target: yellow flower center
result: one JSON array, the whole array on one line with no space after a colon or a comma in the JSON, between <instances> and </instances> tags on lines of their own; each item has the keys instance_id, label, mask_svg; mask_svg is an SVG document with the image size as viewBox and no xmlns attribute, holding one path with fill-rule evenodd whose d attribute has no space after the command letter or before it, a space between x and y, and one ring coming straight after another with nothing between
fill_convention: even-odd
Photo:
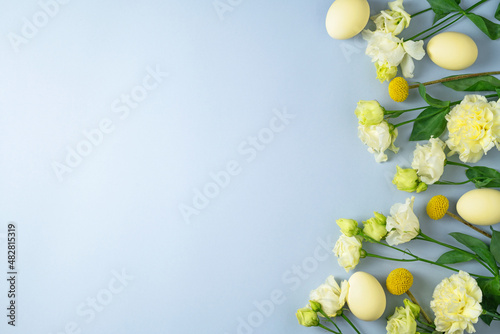
<instances>
[{"instance_id":1,"label":"yellow flower center","mask_svg":"<svg viewBox=\"0 0 500 334\"><path fill-rule=\"evenodd\" d=\"M409 92L409 86L406 80L402 77L396 77L390 81L388 88L389 94L392 99L397 102L402 102L406 100L408 96Z\"/></svg>"},{"instance_id":2,"label":"yellow flower center","mask_svg":"<svg viewBox=\"0 0 500 334\"><path fill-rule=\"evenodd\" d=\"M389 292L394 295L401 295L409 290L413 283L413 277L411 273L407 269L403 268L397 268L392 271L388 276L386 281L386 285Z\"/></svg>"},{"instance_id":3,"label":"yellow flower center","mask_svg":"<svg viewBox=\"0 0 500 334\"><path fill-rule=\"evenodd\" d=\"M427 213L430 218L434 220L438 220L444 217L449 207L449 202L447 198L445 196L441 195L437 195L437 196L432 197L429 201L426 208Z\"/></svg>"}]
</instances>

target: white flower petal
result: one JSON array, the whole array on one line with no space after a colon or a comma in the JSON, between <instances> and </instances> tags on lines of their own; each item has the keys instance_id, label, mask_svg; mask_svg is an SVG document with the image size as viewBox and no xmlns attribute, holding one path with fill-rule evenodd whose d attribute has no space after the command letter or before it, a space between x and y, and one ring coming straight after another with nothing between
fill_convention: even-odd
<instances>
[{"instance_id":1,"label":"white flower petal","mask_svg":"<svg viewBox=\"0 0 500 334\"><path fill-rule=\"evenodd\" d=\"M424 52L423 43L425 43L421 40L416 42L411 40L410 40L403 42L403 47L406 53L410 55L413 58L417 60L421 60L425 55L425 50Z\"/></svg>"}]
</instances>

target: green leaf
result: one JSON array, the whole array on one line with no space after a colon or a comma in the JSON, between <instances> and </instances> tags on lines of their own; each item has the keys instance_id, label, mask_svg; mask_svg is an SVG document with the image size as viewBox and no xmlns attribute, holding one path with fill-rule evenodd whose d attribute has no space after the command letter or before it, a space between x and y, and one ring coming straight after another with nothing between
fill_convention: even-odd
<instances>
[{"instance_id":1,"label":"green leaf","mask_svg":"<svg viewBox=\"0 0 500 334\"><path fill-rule=\"evenodd\" d=\"M457 4L461 2L460 1L452 0L427 0L427 1L430 5L434 13L439 14L447 14L453 12L457 12L462 11L462 8Z\"/></svg>"},{"instance_id":2,"label":"green leaf","mask_svg":"<svg viewBox=\"0 0 500 334\"><path fill-rule=\"evenodd\" d=\"M500 88L500 80L493 76L489 75L484 75L486 76L481 76L469 78L455 80L442 83L443 85L456 91L495 91Z\"/></svg>"},{"instance_id":3,"label":"green leaf","mask_svg":"<svg viewBox=\"0 0 500 334\"><path fill-rule=\"evenodd\" d=\"M436 263L443 264L451 264L465 262L469 261L474 259L474 255L465 251L453 250L452 250L441 255L437 261L436 262Z\"/></svg>"},{"instance_id":4,"label":"green leaf","mask_svg":"<svg viewBox=\"0 0 500 334\"><path fill-rule=\"evenodd\" d=\"M409 139L411 141L428 140L432 137L439 137L443 133L446 128L447 122L445 118L446 114L450 111L450 107L442 108L428 107L421 112L414 123L413 127L412 132Z\"/></svg>"},{"instance_id":5,"label":"green leaf","mask_svg":"<svg viewBox=\"0 0 500 334\"><path fill-rule=\"evenodd\" d=\"M467 169L465 173L467 177L470 181L474 183L477 188L493 188L500 187L500 172L497 171L491 168L486 167L482 166L475 166Z\"/></svg>"},{"instance_id":6,"label":"green leaf","mask_svg":"<svg viewBox=\"0 0 500 334\"><path fill-rule=\"evenodd\" d=\"M425 86L421 83L419 83L418 91L421 96L430 106L438 108L444 108L449 106L450 105L450 101L442 101L438 99L435 99L428 94L427 95Z\"/></svg>"},{"instance_id":7,"label":"green leaf","mask_svg":"<svg viewBox=\"0 0 500 334\"><path fill-rule=\"evenodd\" d=\"M483 298L481 304L484 309L490 312L495 313L497 309L500 304L500 282L498 277L494 279L477 279L477 282L483 294ZM483 315L482 314L481 318L485 323L489 325L493 319L491 316Z\"/></svg>"},{"instance_id":8,"label":"green leaf","mask_svg":"<svg viewBox=\"0 0 500 334\"><path fill-rule=\"evenodd\" d=\"M499 232L495 230L491 227L492 235L492 237L490 245L490 250L494 257L498 264L499 262L500 264L500 232Z\"/></svg>"},{"instance_id":9,"label":"green leaf","mask_svg":"<svg viewBox=\"0 0 500 334\"><path fill-rule=\"evenodd\" d=\"M446 13L439 13L433 12L435 13L433 21L433 25L440 20L444 18L450 14L450 12ZM461 0L456 0L454 1L458 4L460 4Z\"/></svg>"},{"instance_id":10,"label":"green leaf","mask_svg":"<svg viewBox=\"0 0 500 334\"><path fill-rule=\"evenodd\" d=\"M470 249L482 259L493 271L497 276L499 271L499 270L493 255L489 250L488 245L481 240L473 237L462 233L454 232L449 234L456 240Z\"/></svg>"},{"instance_id":11,"label":"green leaf","mask_svg":"<svg viewBox=\"0 0 500 334\"><path fill-rule=\"evenodd\" d=\"M444 18L450 14L448 13L443 13L441 14L435 13L433 21L433 25L440 20Z\"/></svg>"},{"instance_id":12,"label":"green leaf","mask_svg":"<svg viewBox=\"0 0 500 334\"><path fill-rule=\"evenodd\" d=\"M494 17L498 20L500 20L500 2L496 10Z\"/></svg>"},{"instance_id":13,"label":"green leaf","mask_svg":"<svg viewBox=\"0 0 500 334\"><path fill-rule=\"evenodd\" d=\"M481 16L477 15L473 13L466 13L466 16L482 31L491 39L494 40L498 39L500 36L500 25L492 22L485 18Z\"/></svg>"}]
</instances>

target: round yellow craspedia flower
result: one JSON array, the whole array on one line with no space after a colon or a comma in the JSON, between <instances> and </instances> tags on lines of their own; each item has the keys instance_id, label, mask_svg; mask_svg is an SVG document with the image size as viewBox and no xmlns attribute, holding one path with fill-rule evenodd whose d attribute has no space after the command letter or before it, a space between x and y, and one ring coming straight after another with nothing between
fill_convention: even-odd
<instances>
[{"instance_id":1,"label":"round yellow craspedia flower","mask_svg":"<svg viewBox=\"0 0 500 334\"><path fill-rule=\"evenodd\" d=\"M437 196L432 197L429 201L426 208L427 213L430 218L434 220L438 220L444 217L446 214L449 207L449 201L445 196L441 195L437 195Z\"/></svg>"},{"instance_id":2,"label":"round yellow craspedia flower","mask_svg":"<svg viewBox=\"0 0 500 334\"><path fill-rule=\"evenodd\" d=\"M406 100L409 94L409 86L406 80L402 77L396 77L390 81L388 88L389 94L392 99L397 102L402 102Z\"/></svg>"},{"instance_id":3,"label":"round yellow craspedia flower","mask_svg":"<svg viewBox=\"0 0 500 334\"><path fill-rule=\"evenodd\" d=\"M386 285L389 292L394 295L401 295L409 290L413 283L413 277L411 273L407 269L403 268L397 268L392 271L388 276L386 281Z\"/></svg>"}]
</instances>

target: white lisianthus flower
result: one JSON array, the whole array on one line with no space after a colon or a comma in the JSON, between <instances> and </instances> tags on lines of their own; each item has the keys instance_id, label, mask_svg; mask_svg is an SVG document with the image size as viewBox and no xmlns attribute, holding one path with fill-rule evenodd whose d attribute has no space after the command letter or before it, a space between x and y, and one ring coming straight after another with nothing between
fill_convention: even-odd
<instances>
[{"instance_id":1,"label":"white lisianthus flower","mask_svg":"<svg viewBox=\"0 0 500 334\"><path fill-rule=\"evenodd\" d=\"M338 263L348 272L356 267L359 262L361 254L362 244L362 237L358 236L347 237L347 235L341 234L334 247L333 251L338 259Z\"/></svg>"},{"instance_id":2,"label":"white lisianthus flower","mask_svg":"<svg viewBox=\"0 0 500 334\"><path fill-rule=\"evenodd\" d=\"M481 304L482 298L482 293L476 281L466 272L462 271L442 280L435 288L430 305L436 316L434 322L436 326L436 330L448 334L462 334L464 330L471 334L475 332L473 324L477 323L478 319L482 312L482 308Z\"/></svg>"},{"instance_id":3,"label":"white lisianthus flower","mask_svg":"<svg viewBox=\"0 0 500 334\"><path fill-rule=\"evenodd\" d=\"M428 143L422 146L417 144L413 154L413 159L411 167L416 170L418 175L423 182L429 185L433 184L440 179L444 171L444 166L446 158L444 151L446 144L438 138L431 138Z\"/></svg>"},{"instance_id":4,"label":"white lisianthus flower","mask_svg":"<svg viewBox=\"0 0 500 334\"><path fill-rule=\"evenodd\" d=\"M420 227L418 218L413 211L414 197L406 199L405 204L397 203L392 206L390 210L390 216L387 217L386 224L386 228L388 232L386 239L387 243L392 246L408 242L418 235Z\"/></svg>"},{"instance_id":5,"label":"white lisianthus flower","mask_svg":"<svg viewBox=\"0 0 500 334\"><path fill-rule=\"evenodd\" d=\"M391 33L378 30L375 31L365 30L362 33L363 38L368 41L368 44L365 53L370 56L373 62L386 67L397 66L401 65L401 69L404 77L413 78L413 74L414 66L413 59L421 60L426 55L423 46L423 41L404 41Z\"/></svg>"},{"instance_id":6,"label":"white lisianthus flower","mask_svg":"<svg viewBox=\"0 0 500 334\"><path fill-rule=\"evenodd\" d=\"M359 124L358 129L358 135L362 142L369 147L368 151L374 154L376 162L382 162L387 161L388 156L384 153L388 149L396 153L400 150L394 144L395 139L397 138L398 132L391 123L390 125L387 121L383 121L376 125L370 125L368 126Z\"/></svg>"},{"instance_id":7,"label":"white lisianthus flower","mask_svg":"<svg viewBox=\"0 0 500 334\"><path fill-rule=\"evenodd\" d=\"M495 146L500 150L500 106L499 102L488 102L484 96L478 95L466 95L460 104L455 106L445 117L449 134L449 138L446 142L450 150L449 156L458 153L461 161L474 163L479 161L489 150Z\"/></svg>"},{"instance_id":8,"label":"white lisianthus flower","mask_svg":"<svg viewBox=\"0 0 500 334\"><path fill-rule=\"evenodd\" d=\"M391 33L394 35L400 34L403 30L409 26L411 20L411 16L404 9L403 4L403 0L396 0L388 3L390 10L384 10L380 12L380 13L370 18L375 22L377 29L382 31Z\"/></svg>"},{"instance_id":9,"label":"white lisianthus flower","mask_svg":"<svg viewBox=\"0 0 500 334\"><path fill-rule=\"evenodd\" d=\"M387 324L386 328L387 334L415 334L417 328L416 319L420 311L420 307L406 299L404 301L405 307L396 307L395 313L388 318Z\"/></svg>"},{"instance_id":10,"label":"white lisianthus flower","mask_svg":"<svg viewBox=\"0 0 500 334\"><path fill-rule=\"evenodd\" d=\"M349 287L349 283L345 280L341 282L341 286L339 286L334 277L335 276L330 275L327 279L325 283L320 285L319 287L312 291L310 293L309 299L316 301L320 303L323 310L329 317L334 317L341 313L342 309L345 304Z\"/></svg>"}]
</instances>

